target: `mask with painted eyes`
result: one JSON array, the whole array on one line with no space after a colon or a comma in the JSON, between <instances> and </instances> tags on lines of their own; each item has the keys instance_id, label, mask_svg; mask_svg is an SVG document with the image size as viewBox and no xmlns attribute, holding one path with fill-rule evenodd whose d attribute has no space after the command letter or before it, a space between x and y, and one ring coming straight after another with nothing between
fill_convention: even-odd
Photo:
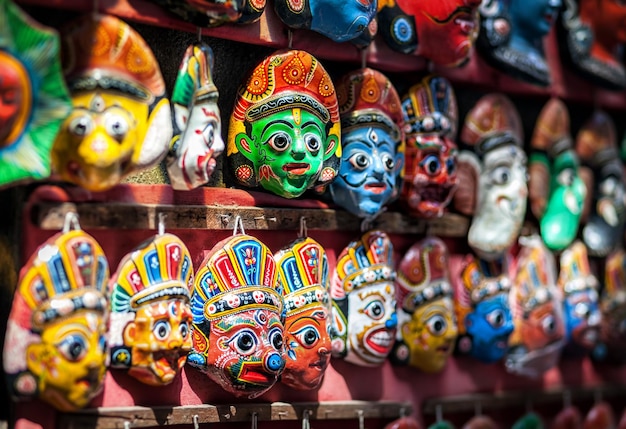
<instances>
[{"instance_id":1,"label":"mask with painted eyes","mask_svg":"<svg viewBox=\"0 0 626 429\"><path fill-rule=\"evenodd\" d=\"M152 0L157 3L185 21L190 22L199 27L214 27L229 23L250 23L258 20L264 11L266 4L266 0Z\"/></svg>"}]
</instances>

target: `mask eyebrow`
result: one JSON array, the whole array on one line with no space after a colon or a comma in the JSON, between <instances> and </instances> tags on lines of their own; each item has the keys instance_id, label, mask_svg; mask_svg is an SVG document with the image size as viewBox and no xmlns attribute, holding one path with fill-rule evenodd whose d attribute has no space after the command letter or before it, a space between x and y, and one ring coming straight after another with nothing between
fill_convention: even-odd
<instances>
[{"instance_id":1,"label":"mask eyebrow","mask_svg":"<svg viewBox=\"0 0 626 429\"><path fill-rule=\"evenodd\" d=\"M279 119L276 120L271 122L265 125L265 126L261 131L261 135L264 135L267 129L272 126L276 124L282 124L291 128L293 128L293 124L290 122L285 120Z\"/></svg>"}]
</instances>

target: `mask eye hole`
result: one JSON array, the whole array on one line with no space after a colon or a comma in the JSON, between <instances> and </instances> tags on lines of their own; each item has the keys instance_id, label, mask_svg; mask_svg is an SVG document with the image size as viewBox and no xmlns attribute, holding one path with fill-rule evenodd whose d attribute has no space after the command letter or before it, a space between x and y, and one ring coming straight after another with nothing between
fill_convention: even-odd
<instances>
[{"instance_id":1,"label":"mask eye hole","mask_svg":"<svg viewBox=\"0 0 626 429\"><path fill-rule=\"evenodd\" d=\"M385 315L385 309L382 301L378 300L374 300L367 305L363 311L366 315L375 320L381 320Z\"/></svg>"},{"instance_id":2,"label":"mask eye hole","mask_svg":"<svg viewBox=\"0 0 626 429\"><path fill-rule=\"evenodd\" d=\"M544 317L541 322L543 330L544 330L545 334L549 335L553 335L556 333L557 327L556 320L553 315L549 315L545 317Z\"/></svg>"},{"instance_id":3,"label":"mask eye hole","mask_svg":"<svg viewBox=\"0 0 626 429\"><path fill-rule=\"evenodd\" d=\"M270 137L268 143L272 148L278 152L282 152L288 149L291 144L291 139L286 133L282 132L277 132Z\"/></svg>"},{"instance_id":4,"label":"mask eye hole","mask_svg":"<svg viewBox=\"0 0 626 429\"><path fill-rule=\"evenodd\" d=\"M382 162L386 171L388 172L392 172L394 170L395 164L393 157L386 153L382 155Z\"/></svg>"},{"instance_id":5,"label":"mask eye hole","mask_svg":"<svg viewBox=\"0 0 626 429\"><path fill-rule=\"evenodd\" d=\"M427 320L426 324L429 330L433 335L440 336L444 334L447 329L447 323L445 319L442 315L434 315Z\"/></svg>"},{"instance_id":6,"label":"mask eye hole","mask_svg":"<svg viewBox=\"0 0 626 429\"><path fill-rule=\"evenodd\" d=\"M307 148L310 152L315 154L320 150L321 146L320 140L317 135L311 134L306 134L304 137L305 144Z\"/></svg>"},{"instance_id":7,"label":"mask eye hole","mask_svg":"<svg viewBox=\"0 0 626 429\"><path fill-rule=\"evenodd\" d=\"M182 322L179 329L181 335L183 339L186 339L189 334L189 326L188 322Z\"/></svg>"},{"instance_id":8,"label":"mask eye hole","mask_svg":"<svg viewBox=\"0 0 626 429\"><path fill-rule=\"evenodd\" d=\"M349 159L349 161L353 166L353 167L359 170L363 170L367 168L370 164L370 160L368 156L364 153L362 152L361 152L353 154Z\"/></svg>"},{"instance_id":9,"label":"mask eye hole","mask_svg":"<svg viewBox=\"0 0 626 429\"><path fill-rule=\"evenodd\" d=\"M294 333L294 336L298 341L301 344L306 348L312 348L319 341L320 337L319 333L316 328L312 326L308 326L301 329Z\"/></svg>"},{"instance_id":10,"label":"mask eye hole","mask_svg":"<svg viewBox=\"0 0 626 429\"><path fill-rule=\"evenodd\" d=\"M269 340L272 345L275 349L279 351L282 350L283 344L283 335L280 329L274 329L270 332L269 336Z\"/></svg>"},{"instance_id":11,"label":"mask eye hole","mask_svg":"<svg viewBox=\"0 0 626 429\"><path fill-rule=\"evenodd\" d=\"M123 140L127 133L129 129L129 125L127 121L121 116L117 114L108 115L105 121L105 128L107 133L112 137L119 141Z\"/></svg>"},{"instance_id":12,"label":"mask eye hole","mask_svg":"<svg viewBox=\"0 0 626 429\"><path fill-rule=\"evenodd\" d=\"M500 328L504 326L506 321L505 314L503 310L499 309L491 311L486 317L489 324L494 328Z\"/></svg>"},{"instance_id":13,"label":"mask eye hole","mask_svg":"<svg viewBox=\"0 0 626 429\"><path fill-rule=\"evenodd\" d=\"M154 336L159 340L165 340L170 334L171 330L171 326L169 322L164 320L160 320L162 321L157 321L154 326L153 331Z\"/></svg>"},{"instance_id":14,"label":"mask eye hole","mask_svg":"<svg viewBox=\"0 0 626 429\"><path fill-rule=\"evenodd\" d=\"M434 176L438 174L441 170L441 163L438 157L434 155L427 155L421 163L422 167L428 175Z\"/></svg>"},{"instance_id":15,"label":"mask eye hole","mask_svg":"<svg viewBox=\"0 0 626 429\"><path fill-rule=\"evenodd\" d=\"M81 360L86 356L87 352L87 341L83 336L74 334L66 336L57 346L60 353L62 355L69 361L73 362L77 362Z\"/></svg>"},{"instance_id":16,"label":"mask eye hole","mask_svg":"<svg viewBox=\"0 0 626 429\"><path fill-rule=\"evenodd\" d=\"M90 134L93 130L93 122L90 116L81 116L72 120L68 127L69 132L75 135L80 136L84 136Z\"/></svg>"},{"instance_id":17,"label":"mask eye hole","mask_svg":"<svg viewBox=\"0 0 626 429\"><path fill-rule=\"evenodd\" d=\"M235 335L231 341L233 343L234 347L238 353L245 356L250 355L255 351L257 344L257 339L253 332L247 330L243 330Z\"/></svg>"}]
</instances>

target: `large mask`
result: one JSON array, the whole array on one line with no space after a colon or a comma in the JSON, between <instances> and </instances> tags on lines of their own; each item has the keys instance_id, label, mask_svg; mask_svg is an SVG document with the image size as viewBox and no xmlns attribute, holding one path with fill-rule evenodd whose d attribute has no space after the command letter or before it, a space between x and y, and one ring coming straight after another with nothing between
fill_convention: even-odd
<instances>
[{"instance_id":1,"label":"large mask","mask_svg":"<svg viewBox=\"0 0 626 429\"><path fill-rule=\"evenodd\" d=\"M283 338L283 302L275 262L269 248L252 236L239 234L218 242L204 260L195 276L192 300L193 326L193 340L192 351L188 357L188 362L206 374L225 390L239 397L254 398L266 392L276 383L285 365Z\"/></svg>"},{"instance_id":2,"label":"large mask","mask_svg":"<svg viewBox=\"0 0 626 429\"><path fill-rule=\"evenodd\" d=\"M367 29L377 12L377 1L371 0L274 0L274 7L277 14L284 24L293 29L308 29L324 35L336 42L344 42L360 37Z\"/></svg>"},{"instance_id":3,"label":"large mask","mask_svg":"<svg viewBox=\"0 0 626 429\"><path fill-rule=\"evenodd\" d=\"M179 69L172 96L174 123L174 136L167 160L167 170L173 188L179 190L188 190L204 185L208 182L216 166L216 159L223 151L225 147L221 134L221 121L218 100L219 94L212 78L214 59L212 49L205 42L188 46Z\"/></svg>"},{"instance_id":4,"label":"large mask","mask_svg":"<svg viewBox=\"0 0 626 429\"><path fill-rule=\"evenodd\" d=\"M521 229L526 210L526 200L528 195L526 157L523 147L523 139L521 119L514 105L506 96L499 94L490 94L481 98L467 115L461 135L461 141L474 151L462 151L459 157L459 187L455 195L455 203L458 209L465 214L473 214L468 236L469 245L479 257L488 260L494 260L502 257L515 242Z\"/></svg>"},{"instance_id":5,"label":"large mask","mask_svg":"<svg viewBox=\"0 0 626 429\"><path fill-rule=\"evenodd\" d=\"M212 27L219 26L226 23L249 23L258 20L264 11L266 4L266 0L151 0L155 3L159 4L187 22L190 22L199 27Z\"/></svg>"},{"instance_id":6,"label":"large mask","mask_svg":"<svg viewBox=\"0 0 626 429\"><path fill-rule=\"evenodd\" d=\"M328 260L324 248L312 238L300 238L275 255L279 279L283 288L283 296L286 313L284 336L286 364L281 377L282 383L299 390L314 390L321 384L325 372L330 362L331 352L330 330L331 326L331 304L329 292Z\"/></svg>"},{"instance_id":7,"label":"large mask","mask_svg":"<svg viewBox=\"0 0 626 429\"><path fill-rule=\"evenodd\" d=\"M455 141L458 125L458 109L455 95L450 84L444 77L428 76L419 83L410 88L402 100L402 108L406 127L405 178L400 199L411 215L419 217L440 217L451 200L457 186L457 148Z\"/></svg>"},{"instance_id":8,"label":"large mask","mask_svg":"<svg viewBox=\"0 0 626 429\"><path fill-rule=\"evenodd\" d=\"M397 320L396 312L395 275L393 260L393 245L388 236L381 231L375 230L366 233L357 241L351 242L338 256L331 287L331 294L333 301L333 355L360 366L377 366L383 363L391 351L395 340Z\"/></svg>"},{"instance_id":9,"label":"large mask","mask_svg":"<svg viewBox=\"0 0 626 429\"><path fill-rule=\"evenodd\" d=\"M149 47L139 34L124 22L113 16L89 15L75 21L63 33L63 56L65 76L71 93L74 109L65 121L53 147L52 156L53 169L62 179L76 184L91 191L103 191L116 185L128 175L157 164L166 154L172 135L171 115L169 102L165 97L165 85L157 62Z\"/></svg>"},{"instance_id":10,"label":"large mask","mask_svg":"<svg viewBox=\"0 0 626 429\"><path fill-rule=\"evenodd\" d=\"M268 57L255 68L239 91L231 118L228 137L227 154L236 180L242 185L252 187L258 186L286 198L298 197L308 189L330 183L337 176L341 155L339 110L334 86L329 75L316 59L304 51L291 50L278 52Z\"/></svg>"},{"instance_id":11,"label":"large mask","mask_svg":"<svg viewBox=\"0 0 626 429\"><path fill-rule=\"evenodd\" d=\"M565 325L560 294L556 286L556 264L553 256L537 234L532 236L520 238L522 246L518 257L517 266L511 291L511 304L515 328L509 340L509 350L505 362L506 369L513 373L536 378L557 364L565 341Z\"/></svg>"},{"instance_id":12,"label":"large mask","mask_svg":"<svg viewBox=\"0 0 626 429\"><path fill-rule=\"evenodd\" d=\"M576 237L587 189L579 174L579 159L573 147L570 131L570 122L567 107L558 99L552 98L541 111L531 140L532 152L530 157L529 176L529 196L532 213L540 222L540 232L545 244L550 250L558 251L567 247Z\"/></svg>"},{"instance_id":13,"label":"large mask","mask_svg":"<svg viewBox=\"0 0 626 429\"><path fill-rule=\"evenodd\" d=\"M342 143L342 159L338 176L330 185L328 189L333 201L355 215L364 218L373 218L381 212L386 204L398 195L404 165L404 122L401 111L399 96L389 79L379 72L368 68L346 74L337 85L337 92L341 121Z\"/></svg>"},{"instance_id":14,"label":"large mask","mask_svg":"<svg viewBox=\"0 0 626 429\"><path fill-rule=\"evenodd\" d=\"M9 0L0 0L0 187L15 182L45 178L50 175L50 152L56 135L62 122L71 110L71 101L61 73L59 54L59 36L54 30L37 23Z\"/></svg>"},{"instance_id":15,"label":"large mask","mask_svg":"<svg viewBox=\"0 0 626 429\"><path fill-rule=\"evenodd\" d=\"M457 328L453 302L453 291L449 280L448 251L443 241L437 238L431 237L422 240L411 247L404 256L398 268L396 282L398 305L398 339L391 357L394 363L410 365L430 373L438 372L442 370L453 351L457 334Z\"/></svg>"},{"instance_id":16,"label":"large mask","mask_svg":"<svg viewBox=\"0 0 626 429\"><path fill-rule=\"evenodd\" d=\"M550 73L544 54L543 41L556 21L561 5L561 0L485 0L480 8L481 20L481 28L477 43L477 47L486 61L496 68L518 79L542 86L548 86L551 80Z\"/></svg>"},{"instance_id":17,"label":"large mask","mask_svg":"<svg viewBox=\"0 0 626 429\"><path fill-rule=\"evenodd\" d=\"M80 230L73 230L55 235L36 250L22 270L8 322L4 350L4 370L11 394L21 398L37 396L61 411L73 411L85 407L100 392L105 374L107 301L104 294L109 275L108 264L101 248L94 238Z\"/></svg>"},{"instance_id":18,"label":"large mask","mask_svg":"<svg viewBox=\"0 0 626 429\"><path fill-rule=\"evenodd\" d=\"M123 258L111 280L109 289L111 310L109 333L110 366L116 368L126 368L130 375L147 384L155 386L165 385L172 382L186 361L187 354L191 348L191 333L192 315L190 305L190 291L193 285L193 268L189 252L183 242L177 237L171 234L160 234L147 240Z\"/></svg>"},{"instance_id":19,"label":"large mask","mask_svg":"<svg viewBox=\"0 0 626 429\"><path fill-rule=\"evenodd\" d=\"M477 33L478 19L477 9L481 2L480 0L396 0L384 1L380 0L378 13L379 31L392 49L408 54L418 55L424 57L438 65L449 66L458 66L465 62L470 56Z\"/></svg>"}]
</instances>

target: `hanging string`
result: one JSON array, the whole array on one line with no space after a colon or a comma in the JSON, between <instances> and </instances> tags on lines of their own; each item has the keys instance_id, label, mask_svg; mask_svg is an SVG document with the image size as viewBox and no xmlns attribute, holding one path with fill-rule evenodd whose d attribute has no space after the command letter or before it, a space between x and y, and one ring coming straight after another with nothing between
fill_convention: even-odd
<instances>
[{"instance_id":1,"label":"hanging string","mask_svg":"<svg viewBox=\"0 0 626 429\"><path fill-rule=\"evenodd\" d=\"M243 222L241 216L237 215L235 219L235 223L233 231L233 236L237 235L238 233L239 230L241 234L245 234L245 230L243 224Z\"/></svg>"},{"instance_id":2,"label":"hanging string","mask_svg":"<svg viewBox=\"0 0 626 429\"><path fill-rule=\"evenodd\" d=\"M364 414L363 410L357 410L358 419L359 423L359 429L364 429Z\"/></svg>"},{"instance_id":3,"label":"hanging string","mask_svg":"<svg viewBox=\"0 0 626 429\"><path fill-rule=\"evenodd\" d=\"M302 429L310 429L310 422L309 417L310 411L308 410L304 410L303 412L302 425Z\"/></svg>"},{"instance_id":4,"label":"hanging string","mask_svg":"<svg viewBox=\"0 0 626 429\"><path fill-rule=\"evenodd\" d=\"M192 419L193 423L194 429L199 429L199 417L196 413L196 415L194 415Z\"/></svg>"},{"instance_id":5,"label":"hanging string","mask_svg":"<svg viewBox=\"0 0 626 429\"><path fill-rule=\"evenodd\" d=\"M79 223L78 214L75 212L68 212L65 216L62 232L65 233L69 232L71 230L80 230L81 228Z\"/></svg>"},{"instance_id":6,"label":"hanging string","mask_svg":"<svg viewBox=\"0 0 626 429\"><path fill-rule=\"evenodd\" d=\"M158 214L158 223L157 227L158 235L164 235L165 231L165 220L167 216L165 213L161 212L159 213Z\"/></svg>"},{"instance_id":7,"label":"hanging string","mask_svg":"<svg viewBox=\"0 0 626 429\"><path fill-rule=\"evenodd\" d=\"M253 412L251 422L252 422L251 429L257 429L258 425L258 414L257 412Z\"/></svg>"},{"instance_id":8,"label":"hanging string","mask_svg":"<svg viewBox=\"0 0 626 429\"><path fill-rule=\"evenodd\" d=\"M293 47L293 33L291 29L288 29L287 31L288 45L288 49L292 49Z\"/></svg>"},{"instance_id":9,"label":"hanging string","mask_svg":"<svg viewBox=\"0 0 626 429\"><path fill-rule=\"evenodd\" d=\"M308 232L307 228L306 219L304 216L301 216L300 219L300 228L298 237L301 238L305 238L308 236Z\"/></svg>"}]
</instances>

